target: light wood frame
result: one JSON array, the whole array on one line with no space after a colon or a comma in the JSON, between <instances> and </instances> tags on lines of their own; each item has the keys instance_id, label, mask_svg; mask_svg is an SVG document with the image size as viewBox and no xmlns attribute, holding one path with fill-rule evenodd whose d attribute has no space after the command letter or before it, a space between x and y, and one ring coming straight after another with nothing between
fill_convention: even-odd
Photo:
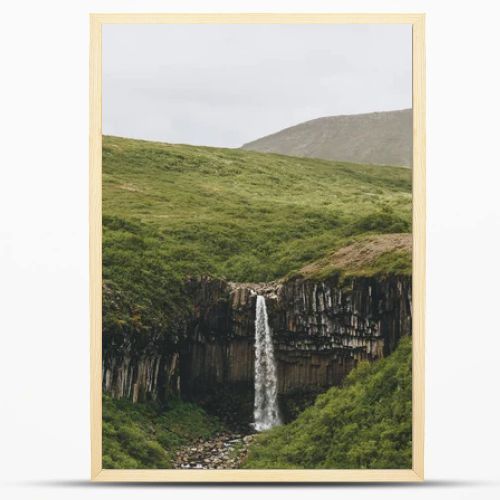
<instances>
[{"instance_id":1,"label":"light wood frame","mask_svg":"<svg viewBox=\"0 0 500 500\"><path fill-rule=\"evenodd\" d=\"M293 14L275 13L249 14L116 14L90 14L90 233L90 312L91 434L91 480L107 482L203 482L415 482L424 480L424 331L425 309L425 58L425 14ZM413 31L413 294L413 468L406 470L180 470L107 470L102 468L102 244L102 131L101 126L102 110L102 47L101 28L103 24L250 24L411 24Z\"/></svg>"}]
</instances>

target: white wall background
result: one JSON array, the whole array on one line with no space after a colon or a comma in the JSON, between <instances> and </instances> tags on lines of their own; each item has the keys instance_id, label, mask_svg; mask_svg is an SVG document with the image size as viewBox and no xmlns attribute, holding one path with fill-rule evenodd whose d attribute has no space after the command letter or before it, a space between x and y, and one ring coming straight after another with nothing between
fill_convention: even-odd
<instances>
[{"instance_id":1,"label":"white wall background","mask_svg":"<svg viewBox=\"0 0 500 500\"><path fill-rule=\"evenodd\" d=\"M5 498L159 498L174 495L203 495L206 499L249 498L266 493L295 500L311 494L321 498L411 498L476 499L499 498L500 405L499 394L500 306L499 281L500 206L497 199L500 170L498 150L500 73L498 61L499 34L497 1L324 1L316 0L188 1L24 1L20 0L2 4L0 103L1 148L0 191L0 357L1 382L0 471ZM428 484L413 486L318 486L310 493L299 487L184 488L161 486L111 486L86 484L89 475L88 238L87 216L88 56L88 12L134 11L285 11L427 12L428 126L428 231L426 471Z\"/></svg>"}]
</instances>

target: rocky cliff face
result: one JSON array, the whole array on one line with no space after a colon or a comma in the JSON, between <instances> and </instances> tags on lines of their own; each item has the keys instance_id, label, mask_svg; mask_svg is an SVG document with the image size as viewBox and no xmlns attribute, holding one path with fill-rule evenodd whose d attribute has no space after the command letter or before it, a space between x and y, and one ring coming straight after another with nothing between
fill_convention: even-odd
<instances>
[{"instance_id":1,"label":"rocky cliff face","mask_svg":"<svg viewBox=\"0 0 500 500\"><path fill-rule=\"evenodd\" d=\"M181 388L188 392L205 390L215 384L253 383L255 301L257 293L265 296L275 345L280 393L311 388L326 387L340 383L348 372L361 360L374 360L392 352L400 336L411 333L411 280L407 278L356 278L342 285L335 279L320 282L300 279L292 280L282 284L241 284L204 280L191 284L198 291L196 316L187 331L187 341L181 356Z\"/></svg>"},{"instance_id":2,"label":"rocky cliff face","mask_svg":"<svg viewBox=\"0 0 500 500\"><path fill-rule=\"evenodd\" d=\"M411 279L404 277L382 278L355 278L342 283L335 278L322 281L295 279L282 283L256 284L235 283L206 278L187 282L187 291L192 297L194 307L192 315L185 324L179 325L176 342L167 345L162 337L145 340L131 336L115 338L104 335L103 352L103 390L118 398L129 398L135 401L150 399L165 400L171 393L180 393L189 397L209 392L218 387L244 387L251 390L254 376L254 332L256 294L265 296L274 341L278 372L279 393L285 394L298 390L316 390L340 383L359 360L374 360L392 352L401 336L411 334Z\"/></svg>"}]
</instances>

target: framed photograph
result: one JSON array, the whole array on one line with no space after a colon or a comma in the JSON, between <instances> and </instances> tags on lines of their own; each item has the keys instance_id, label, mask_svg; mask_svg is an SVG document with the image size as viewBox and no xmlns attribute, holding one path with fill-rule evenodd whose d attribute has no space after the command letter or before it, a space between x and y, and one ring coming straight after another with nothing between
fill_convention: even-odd
<instances>
[{"instance_id":1,"label":"framed photograph","mask_svg":"<svg viewBox=\"0 0 500 500\"><path fill-rule=\"evenodd\" d=\"M92 480L101 481L243 482L423 481L424 471L425 119L424 14L91 14L90 19L90 225L91 389Z\"/></svg>"}]
</instances>

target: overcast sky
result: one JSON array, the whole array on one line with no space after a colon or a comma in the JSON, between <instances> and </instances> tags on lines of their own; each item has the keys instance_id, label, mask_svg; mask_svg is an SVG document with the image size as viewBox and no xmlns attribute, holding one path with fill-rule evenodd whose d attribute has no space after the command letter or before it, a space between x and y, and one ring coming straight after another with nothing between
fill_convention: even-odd
<instances>
[{"instance_id":1,"label":"overcast sky","mask_svg":"<svg viewBox=\"0 0 500 500\"><path fill-rule=\"evenodd\" d=\"M103 26L103 134L179 143L234 147L298 123L317 117L411 108L411 25L120 25Z\"/></svg>"}]
</instances>

